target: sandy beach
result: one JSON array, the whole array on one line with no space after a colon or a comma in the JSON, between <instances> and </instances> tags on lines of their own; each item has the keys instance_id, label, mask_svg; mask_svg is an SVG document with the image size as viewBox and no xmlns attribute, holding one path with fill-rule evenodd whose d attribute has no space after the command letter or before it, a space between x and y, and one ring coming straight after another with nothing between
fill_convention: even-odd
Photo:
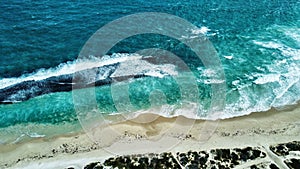
<instances>
[{"instance_id":1,"label":"sandy beach","mask_svg":"<svg viewBox=\"0 0 300 169\"><path fill-rule=\"evenodd\" d=\"M274 163L280 168L286 168L287 166L284 162L287 157L300 158L300 150L296 151L292 155L279 157L270 150L270 146L300 140L300 106L282 110L271 110L267 112L261 112L255 113L245 116L216 121L191 120L183 117L171 118L157 117L156 115L148 114L142 115L132 120L96 128L90 133L83 132L72 135L46 139L40 138L28 143L0 146L0 168L65 168L69 167L78 168L82 168L89 163L97 161L101 162L110 157L115 157L125 155L170 152L175 155L178 152L199 151L204 151L209 152L213 149L225 148L228 149L251 147L257 148L261 151L267 153L267 157L261 159L251 160L240 165L235 166L235 168L246 168L254 164L261 163ZM144 121L151 118L151 122Z\"/></svg>"}]
</instances>

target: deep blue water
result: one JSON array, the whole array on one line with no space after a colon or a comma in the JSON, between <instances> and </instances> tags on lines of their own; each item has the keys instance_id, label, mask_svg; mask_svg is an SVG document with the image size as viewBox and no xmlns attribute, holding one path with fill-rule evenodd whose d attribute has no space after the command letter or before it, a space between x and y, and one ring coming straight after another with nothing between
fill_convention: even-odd
<instances>
[{"instance_id":1,"label":"deep blue water","mask_svg":"<svg viewBox=\"0 0 300 169\"><path fill-rule=\"evenodd\" d=\"M219 37L216 42L232 38L242 33L254 31L258 31L274 24L282 25L294 25L295 20L299 19L299 4L295 1L270 1L254 1L246 2L242 0L236 1L218 0L220 1L181 1L179 2L170 0L165 2L157 1L107 1L102 1L77 2L67 1L63 2L57 1L4 1L1 5L1 32L0 36L1 42L1 70L0 77L13 77L35 71L40 68L49 68L70 60L74 60L87 39L97 30L103 25L120 17L139 12L163 12L176 15L185 19L197 26L205 26L211 29L219 32Z\"/></svg>"},{"instance_id":2,"label":"deep blue water","mask_svg":"<svg viewBox=\"0 0 300 169\"><path fill-rule=\"evenodd\" d=\"M72 93L68 90L59 92L42 87L47 83L42 81L38 89L26 86L28 81L43 76L55 78L67 71L68 65L74 64L81 49L85 43L93 33L106 24L118 18L140 12L161 12L171 14L185 19L200 28L204 28L205 33L216 49L225 73L227 90L225 112L223 118L243 115L256 111L264 111L274 107L281 107L297 103L300 98L300 44L300 2L295 0L288 1L284 0L261 0L244 1L223 0L177 1L173 0L161 1L129 0L75 2L71 1L32 1L4 0L0 5L0 89L2 93L2 101L22 101L14 104L0 104L0 128L18 124L39 123L59 124L63 122L77 123L72 97ZM146 48L158 47L178 54L190 67L197 79L200 94L199 98L203 104L203 113L210 103L211 91L207 79L213 79L211 71L205 69L201 63L194 60L191 53L177 41L156 35L142 35L125 40L112 49L108 54L119 53L131 53ZM174 104L179 100L178 87L170 85L173 81L167 78L159 79L151 77L145 77L131 84L132 92L131 96L138 108L149 105L147 98L151 90L159 88L166 93L167 103ZM108 86L97 87L97 99L99 106L105 112L116 112ZM12 88L11 93L5 93L3 89ZM13 86L22 83L22 87ZM27 92L26 97L22 95Z\"/></svg>"}]
</instances>

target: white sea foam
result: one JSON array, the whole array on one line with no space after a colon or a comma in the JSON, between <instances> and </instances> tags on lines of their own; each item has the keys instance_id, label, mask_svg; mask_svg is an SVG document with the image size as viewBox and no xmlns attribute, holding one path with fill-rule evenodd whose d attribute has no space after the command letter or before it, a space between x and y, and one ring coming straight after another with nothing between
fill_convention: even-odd
<instances>
[{"instance_id":1,"label":"white sea foam","mask_svg":"<svg viewBox=\"0 0 300 169\"><path fill-rule=\"evenodd\" d=\"M193 34L202 34L206 35L211 29L210 29L207 27L203 26L198 29L195 29L191 30Z\"/></svg>"},{"instance_id":2,"label":"white sea foam","mask_svg":"<svg viewBox=\"0 0 300 169\"><path fill-rule=\"evenodd\" d=\"M299 62L300 58L300 54L299 45L298 47L291 43L287 43L287 41L293 41L299 43L300 32L299 28L280 26L277 25L269 28L273 31L275 30L281 32L284 37L289 39L272 38L274 39L265 40L265 36L258 35L256 40L251 41L256 45L262 47L262 49L271 51L283 57L275 58L270 63L259 66L255 66L259 72L250 72L244 75L247 79L242 82L239 80L232 81L233 88L227 93L227 97L231 97L232 101L226 103L225 111L222 118L230 118L230 117L246 115L255 112L267 111L273 107L276 108L281 108L290 105L296 104L300 99L300 66Z\"/></svg>"},{"instance_id":3,"label":"white sea foam","mask_svg":"<svg viewBox=\"0 0 300 169\"><path fill-rule=\"evenodd\" d=\"M6 88L6 87L26 81L36 80L34 81L42 80L46 79L50 77L58 76L75 73L75 72L93 68L98 67L119 63L127 61L131 61L141 59L142 57L141 55L135 54L114 54L111 56L105 56L101 58L95 57L90 57L86 59L78 59L74 61L70 61L66 63L62 63L56 67L47 69L41 69L33 73L27 74L25 74L19 77L6 78L0 79L0 89Z\"/></svg>"},{"instance_id":4,"label":"white sea foam","mask_svg":"<svg viewBox=\"0 0 300 169\"><path fill-rule=\"evenodd\" d=\"M254 44L259 45L265 48L274 49L276 49L280 51L283 56L290 57L294 60L300 60L300 49L298 49L292 48L279 42L273 41L264 42L266 41L260 41L254 40L253 42Z\"/></svg>"},{"instance_id":5,"label":"white sea foam","mask_svg":"<svg viewBox=\"0 0 300 169\"><path fill-rule=\"evenodd\" d=\"M225 82L225 80L219 79L205 79L204 82L204 84L220 84Z\"/></svg>"},{"instance_id":6,"label":"white sea foam","mask_svg":"<svg viewBox=\"0 0 300 169\"><path fill-rule=\"evenodd\" d=\"M279 79L281 75L279 74L263 74L259 76L254 82L256 84L263 84L268 83L275 82L279 81Z\"/></svg>"},{"instance_id":7,"label":"white sea foam","mask_svg":"<svg viewBox=\"0 0 300 169\"><path fill-rule=\"evenodd\" d=\"M47 135L35 133L27 133L28 136L32 138L41 138L46 136Z\"/></svg>"},{"instance_id":8,"label":"white sea foam","mask_svg":"<svg viewBox=\"0 0 300 169\"><path fill-rule=\"evenodd\" d=\"M144 60L133 60L129 61L126 61L122 62L115 72L110 76L113 77L127 76L143 74L145 75L157 77L161 78L167 75L171 75L174 76L178 75L178 72L174 69L176 68L175 66L171 64L157 65L152 64Z\"/></svg>"},{"instance_id":9,"label":"white sea foam","mask_svg":"<svg viewBox=\"0 0 300 169\"><path fill-rule=\"evenodd\" d=\"M217 67L216 69L210 68L198 67L197 69L200 73L200 78L196 80L198 81L196 82L207 84L220 84L225 82L225 79L221 78L219 73L218 72Z\"/></svg>"},{"instance_id":10,"label":"white sea foam","mask_svg":"<svg viewBox=\"0 0 300 169\"><path fill-rule=\"evenodd\" d=\"M228 55L226 56L223 57L230 60L233 59L233 56L231 55Z\"/></svg>"},{"instance_id":11,"label":"white sea foam","mask_svg":"<svg viewBox=\"0 0 300 169\"><path fill-rule=\"evenodd\" d=\"M253 40L253 44L254 43L258 45L262 46L266 48L278 49L282 49L283 48L283 44L277 43L272 41L266 42L259 41L255 40Z\"/></svg>"},{"instance_id":12,"label":"white sea foam","mask_svg":"<svg viewBox=\"0 0 300 169\"><path fill-rule=\"evenodd\" d=\"M234 80L233 82L232 80L232 85L237 86L240 82L240 80Z\"/></svg>"},{"instance_id":13,"label":"white sea foam","mask_svg":"<svg viewBox=\"0 0 300 169\"><path fill-rule=\"evenodd\" d=\"M299 44L300 44L300 28L296 26L295 27L289 26L283 26L278 25L274 26L275 28L276 29L283 33L287 36L289 37Z\"/></svg>"},{"instance_id":14,"label":"white sea foam","mask_svg":"<svg viewBox=\"0 0 300 169\"><path fill-rule=\"evenodd\" d=\"M190 30L192 34L193 35L187 36L183 36L180 38L187 39L192 39L197 38L201 35L209 36L213 36L217 34L215 33L208 33L212 30L207 27L203 26L202 27L195 29Z\"/></svg>"}]
</instances>

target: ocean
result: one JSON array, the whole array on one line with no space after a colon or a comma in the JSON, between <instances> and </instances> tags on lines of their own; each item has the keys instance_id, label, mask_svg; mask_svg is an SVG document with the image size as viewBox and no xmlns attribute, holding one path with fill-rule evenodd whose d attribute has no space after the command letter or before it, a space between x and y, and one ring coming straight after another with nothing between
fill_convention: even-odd
<instances>
[{"instance_id":1,"label":"ocean","mask_svg":"<svg viewBox=\"0 0 300 169\"><path fill-rule=\"evenodd\" d=\"M263 112L273 108L281 109L298 103L300 96L300 2L296 0L260 0L243 1L221 0L177 1L173 0L161 1L129 0L75 2L71 1L58 1L4 0L0 5L0 49L0 143L5 144L38 137L44 137L81 131L82 119L91 114L113 115L148 109L152 106L168 105L169 112L157 112L163 116L189 115L176 111L178 107L192 105L197 101L197 108L193 118L205 119L209 117L214 96L213 85L224 84L224 103L221 114L214 118L221 119L242 116L255 112ZM180 40L157 34L142 34L126 38L116 44L103 56L90 56L80 59L79 54L88 40L96 31L112 21L127 16L143 12L164 13L184 19L197 27L196 35L204 34L214 47L224 73L224 79L218 78L218 71L208 67L186 46ZM92 85L74 86L74 79L77 73L90 71L96 74L97 81L91 81ZM172 56L172 63L168 57L172 54L166 53L162 56L154 56L142 50L155 48L171 52L177 56ZM95 103L92 107L98 110L91 109L88 96L93 96ZM176 63L184 63L187 67L182 70L176 67ZM191 97L184 101L183 96ZM134 23L130 23L126 26L130 27ZM192 87L190 81L195 82ZM91 91L93 95L87 95ZM183 89L182 85L188 89Z\"/></svg>"}]
</instances>

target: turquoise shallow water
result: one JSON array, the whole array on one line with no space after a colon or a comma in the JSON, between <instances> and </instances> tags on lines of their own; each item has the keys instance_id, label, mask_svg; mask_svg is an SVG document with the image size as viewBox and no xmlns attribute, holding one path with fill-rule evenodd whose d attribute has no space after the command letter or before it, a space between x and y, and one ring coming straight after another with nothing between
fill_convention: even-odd
<instances>
[{"instance_id":1,"label":"turquoise shallow water","mask_svg":"<svg viewBox=\"0 0 300 169\"><path fill-rule=\"evenodd\" d=\"M206 35L215 47L223 67L226 79L226 101L223 114L218 118L226 118L245 115L254 112L266 111L272 107L279 108L298 103L300 97L300 62L300 5L298 1L243 1L218 0L210 1L154 1L150 2L142 0L137 1L125 0L121 1L107 1L71 2L50 1L44 2L34 1L8 1L0 4L1 13L0 22L0 100L0 126L4 132L6 128L14 126L40 124L47 125L54 125L67 124L79 126L78 118L75 109L71 87L65 84L71 83L74 64L81 64L89 68L90 62L103 62L93 57L88 60L81 60L77 58L81 49L90 36L102 26L118 18L139 12L162 12L175 15L185 19L198 27L201 32ZM214 70L207 69L203 65L188 48L177 40L160 35L146 34L128 38L119 43L107 53L110 59L115 59L114 64L101 65L101 72L113 71L120 64L123 57L134 57L133 52L148 48L160 48L174 53L184 61L192 72L197 84L199 107L198 117L205 118L211 102L212 84L220 83L216 77ZM180 90L178 85L171 76L158 77L150 75L129 80L129 95L135 110L149 108L151 104L151 97L158 104L182 105ZM110 83L106 79L95 89L97 105L101 113L108 114L119 113L112 95ZM165 96L157 101L150 95L153 90L160 90ZM18 127L18 134L22 133L22 127ZM36 129L32 128L28 132L35 133ZM74 128L70 128L65 131L70 132ZM13 102L15 104L2 104ZM60 83L62 87L56 87Z\"/></svg>"}]
</instances>

